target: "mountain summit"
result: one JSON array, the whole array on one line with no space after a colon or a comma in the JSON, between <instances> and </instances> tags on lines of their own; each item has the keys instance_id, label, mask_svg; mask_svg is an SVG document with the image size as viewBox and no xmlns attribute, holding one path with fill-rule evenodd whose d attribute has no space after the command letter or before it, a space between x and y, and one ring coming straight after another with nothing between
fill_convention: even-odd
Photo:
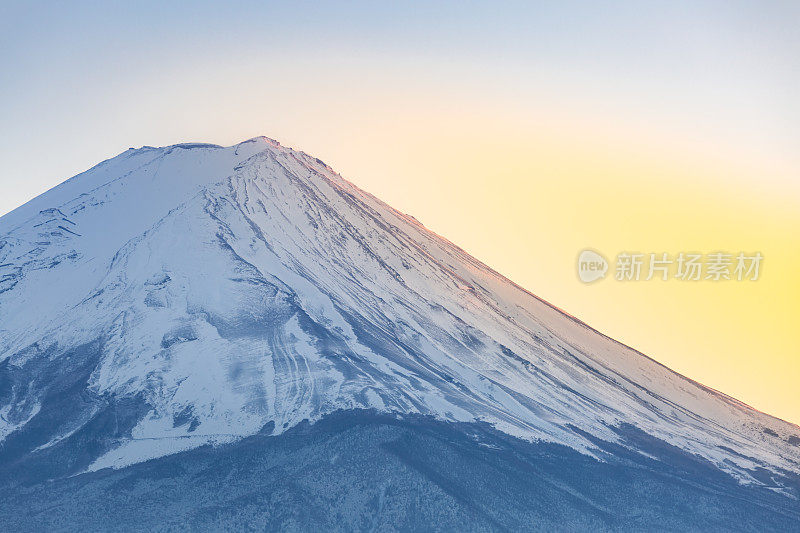
<instances>
[{"instance_id":1,"label":"mountain summit","mask_svg":"<svg viewBox=\"0 0 800 533\"><path fill-rule=\"evenodd\" d=\"M110 492L127 496L103 513L116 516L120 527L144 528L166 512L222 527L252 525L307 528L438 527L446 529L688 527L799 527L800 430L682 376L594 330L524 290L419 223L349 183L320 160L261 136L230 147L194 143L131 149L76 176L0 218L0 488L10 508L38 516L39 525L56 526L45 502L58 501L76 522L92 528L97 513L75 511ZM208 501L201 495L170 509L154 495L199 487L216 495ZM121 510L132 503L153 512L135 519ZM660 500L683 497L677 511ZM551 497L557 507L540 507Z\"/></svg>"}]
</instances>

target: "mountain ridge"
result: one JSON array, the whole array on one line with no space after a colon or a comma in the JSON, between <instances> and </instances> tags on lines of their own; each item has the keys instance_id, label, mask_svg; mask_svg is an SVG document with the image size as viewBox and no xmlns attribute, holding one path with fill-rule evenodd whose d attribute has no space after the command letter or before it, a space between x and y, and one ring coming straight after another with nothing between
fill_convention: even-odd
<instances>
[{"instance_id":1,"label":"mountain ridge","mask_svg":"<svg viewBox=\"0 0 800 533\"><path fill-rule=\"evenodd\" d=\"M274 423L274 434L342 409L369 408L400 414L425 414L454 422L486 421L512 436L565 445L593 457L599 454L595 439L618 441L614 428L625 423L706 459L744 483L762 484L761 467L780 477L799 468L798 426L767 415L678 373L594 329L514 283L418 222L351 184L318 159L262 136L228 147L195 143L129 150L66 181L0 218L0 365L15 377L0 395L0 456L11 438L24 456L60 444L100 416L100 400L35 437L25 434L47 406L53 387L36 373L55 366L76 377L72 386L110 402L134 403L129 427L100 431L101 451L83 469L118 468L211 443L234 442ZM67 361L85 357L84 367Z\"/></svg>"}]
</instances>

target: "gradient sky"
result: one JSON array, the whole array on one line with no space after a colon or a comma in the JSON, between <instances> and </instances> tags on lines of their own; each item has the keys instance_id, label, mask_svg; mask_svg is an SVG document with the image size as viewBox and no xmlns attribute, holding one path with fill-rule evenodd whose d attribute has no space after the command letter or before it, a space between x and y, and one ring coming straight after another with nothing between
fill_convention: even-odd
<instances>
[{"instance_id":1,"label":"gradient sky","mask_svg":"<svg viewBox=\"0 0 800 533\"><path fill-rule=\"evenodd\" d=\"M602 331L642 351L682 373L781 418L800 423L800 98L800 2L765 2L413 2L1 2L0 11L0 215L67 178L130 147L200 141L227 145L262 134L320 157L358 185L418 219L523 286ZM765 256L761 280L752 283L602 282L583 286L575 276L575 256L587 246L613 257L619 252L760 251Z\"/></svg>"}]
</instances>

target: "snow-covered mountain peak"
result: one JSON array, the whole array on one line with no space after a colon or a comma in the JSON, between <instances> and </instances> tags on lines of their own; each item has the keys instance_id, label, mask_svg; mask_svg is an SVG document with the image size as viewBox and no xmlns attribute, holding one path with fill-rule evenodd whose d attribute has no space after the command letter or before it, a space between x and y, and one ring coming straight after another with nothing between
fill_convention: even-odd
<instances>
[{"instance_id":1,"label":"snow-covered mountain peak","mask_svg":"<svg viewBox=\"0 0 800 533\"><path fill-rule=\"evenodd\" d=\"M234 440L263 430L278 434L306 419L313 421L336 410L366 408L401 414L423 414L447 421L485 421L506 432L527 439L559 443L602 459L598 441L623 443L624 428L630 426L704 458L742 480L760 483L759 471L797 471L800 463L799 428L765 415L676 374L644 356L601 335L515 285L452 244L343 179L321 161L263 136L228 147L196 143L127 151L74 177L0 219L0 442L13 442L27 453L59 445L98 425L97 447L81 467L121 466L207 443Z\"/></svg>"},{"instance_id":2,"label":"snow-covered mountain peak","mask_svg":"<svg viewBox=\"0 0 800 533\"><path fill-rule=\"evenodd\" d=\"M259 143L268 145L277 148L281 148L282 146L280 142L270 137L261 135L262 136L257 136L247 140L241 142L240 144L251 143Z\"/></svg>"}]
</instances>

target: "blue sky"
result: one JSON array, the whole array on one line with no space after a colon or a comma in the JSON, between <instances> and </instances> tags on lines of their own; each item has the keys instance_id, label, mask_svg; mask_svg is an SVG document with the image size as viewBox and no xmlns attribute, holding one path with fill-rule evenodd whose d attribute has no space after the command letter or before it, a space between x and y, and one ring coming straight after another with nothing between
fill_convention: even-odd
<instances>
[{"instance_id":1,"label":"blue sky","mask_svg":"<svg viewBox=\"0 0 800 533\"><path fill-rule=\"evenodd\" d=\"M614 337L707 384L788 419L800 421L796 343L800 192L800 1L585 2L5 2L0 6L0 215L100 161L132 147L199 141L228 145L262 134L320 157L351 180L455 242L522 285ZM572 263L580 248L592 245L612 254L636 243L654 252L720 248L764 252L768 267L758 285L678 290L672 285L642 285L629 292L610 284L588 289L577 282Z\"/></svg>"},{"instance_id":2,"label":"blue sky","mask_svg":"<svg viewBox=\"0 0 800 533\"><path fill-rule=\"evenodd\" d=\"M256 2L5 2L0 6L0 100L3 179L15 188L0 205L0 213L81 168L72 155L71 142L94 143L102 155L143 139L135 125L125 129L131 117L142 116L135 103L158 92L184 100L173 103L175 114L202 111L192 108L215 98L251 98L255 89L270 95L270 85L305 68L304 75L324 92L326 80L315 80L315 70L336 69L338 83L398 84L406 79L444 92L466 86L494 97L525 99L526 92L544 87L595 107L623 105L632 111L695 114L697 128L711 128L711 134L731 135L731 128L751 129L736 142L768 144L770 150L791 150L800 134L798 105L800 41L800 3L790 2ZM30 164L42 131L65 141L63 154L52 152L53 163ZM104 116L118 124L114 132L99 131ZM228 75L231 83L224 87L211 78ZM261 76L243 75L246 70L261 71ZM194 137L214 129L196 129ZM192 137L192 127L178 132Z\"/></svg>"}]
</instances>

